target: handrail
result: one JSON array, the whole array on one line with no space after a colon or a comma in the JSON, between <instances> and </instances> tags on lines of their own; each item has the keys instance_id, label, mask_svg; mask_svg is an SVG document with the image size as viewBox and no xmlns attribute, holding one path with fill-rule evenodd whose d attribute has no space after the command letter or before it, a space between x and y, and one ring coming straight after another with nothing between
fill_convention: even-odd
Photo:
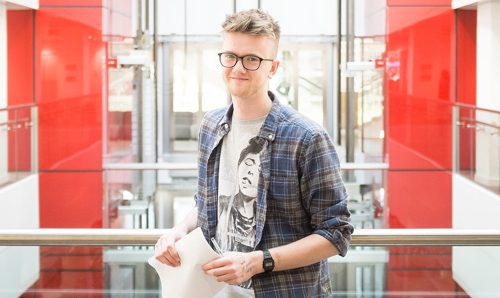
<instances>
[{"instance_id":1,"label":"handrail","mask_svg":"<svg viewBox=\"0 0 500 298\"><path fill-rule=\"evenodd\" d=\"M474 128L471 126L472 127L467 127L467 123L464 122L468 121L467 122L475 123L493 128L494 129L500 129L500 126L499 126L489 123L484 122L469 118L461 118L459 119L464 121L457 121L457 123L456 124L460 126L464 126L465 124L466 128Z\"/></svg>"},{"instance_id":2,"label":"handrail","mask_svg":"<svg viewBox=\"0 0 500 298\"><path fill-rule=\"evenodd\" d=\"M103 165L103 170L197 170L197 163L186 163L164 162L159 163L107 163ZM387 163L341 163L340 166L342 170L386 170L389 168Z\"/></svg>"},{"instance_id":3,"label":"handrail","mask_svg":"<svg viewBox=\"0 0 500 298\"><path fill-rule=\"evenodd\" d=\"M31 125L31 122L29 118L25 117L26 118L22 118L15 120L11 120L4 122L0 122L0 126L6 126L18 123L23 123L21 122L27 123Z\"/></svg>"},{"instance_id":4,"label":"handrail","mask_svg":"<svg viewBox=\"0 0 500 298\"><path fill-rule=\"evenodd\" d=\"M468 104L460 103L455 103L454 106L465 108L478 110L483 111L499 114L500 114L500 111L497 111L489 109L483 108Z\"/></svg>"},{"instance_id":5,"label":"handrail","mask_svg":"<svg viewBox=\"0 0 500 298\"><path fill-rule=\"evenodd\" d=\"M19 109L33 107L37 105L33 104L20 104L22 105L18 105L2 108L0 108L0 112L10 110L14 110Z\"/></svg>"},{"instance_id":6,"label":"handrail","mask_svg":"<svg viewBox=\"0 0 500 298\"><path fill-rule=\"evenodd\" d=\"M93 246L154 245L159 237L168 230L164 229L138 229L134 230L126 229L2 229L0 233L0 246L36 246L40 245L57 246ZM500 246L500 230L454 229L357 229L352 236L351 246L450 246Z\"/></svg>"}]
</instances>

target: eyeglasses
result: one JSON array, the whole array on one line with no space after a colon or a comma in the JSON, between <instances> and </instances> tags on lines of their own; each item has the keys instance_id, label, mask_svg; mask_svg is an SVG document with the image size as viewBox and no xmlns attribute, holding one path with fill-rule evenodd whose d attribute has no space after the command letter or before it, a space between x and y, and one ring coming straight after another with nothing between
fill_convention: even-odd
<instances>
[{"instance_id":1,"label":"eyeglasses","mask_svg":"<svg viewBox=\"0 0 500 298\"><path fill-rule=\"evenodd\" d=\"M260 66L262 61L275 61L272 59L264 59L254 55L237 56L236 54L232 53L218 53L219 58L220 62L223 67L230 68L234 67L237 63L240 58L242 62L242 65L246 70L253 71L257 70Z\"/></svg>"}]
</instances>

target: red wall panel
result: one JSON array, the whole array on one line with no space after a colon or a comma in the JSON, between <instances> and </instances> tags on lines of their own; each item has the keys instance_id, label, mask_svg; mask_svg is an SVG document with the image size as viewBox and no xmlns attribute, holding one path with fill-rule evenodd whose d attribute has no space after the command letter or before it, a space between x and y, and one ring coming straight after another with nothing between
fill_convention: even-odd
<instances>
[{"instance_id":1,"label":"red wall panel","mask_svg":"<svg viewBox=\"0 0 500 298\"><path fill-rule=\"evenodd\" d=\"M7 103L9 107L26 104L34 104L33 87L33 67L34 63L33 54L33 26L34 12L30 10L7 10L7 73L8 77L7 86ZM20 126L8 132L8 144L9 148L8 153L8 167L10 171L29 171L31 167L30 147L31 143L30 133L31 127L25 124L31 121L30 109L17 109L10 112L8 116L9 121L16 121Z\"/></svg>"},{"instance_id":2,"label":"red wall panel","mask_svg":"<svg viewBox=\"0 0 500 298\"><path fill-rule=\"evenodd\" d=\"M46 6L54 6L75 7L80 7L84 6L88 7L95 6L99 6L99 7L103 5L103 2L106 2L110 0L39 0L39 3L41 7Z\"/></svg>"},{"instance_id":3,"label":"red wall panel","mask_svg":"<svg viewBox=\"0 0 500 298\"><path fill-rule=\"evenodd\" d=\"M477 22L477 11L473 10L457 10L457 102L474 106L476 105L476 83L477 79L476 72L476 44ZM460 170L467 171L474 170L476 162L476 130L462 126L459 130L460 149ZM461 118L475 119L475 113L473 109L463 109L459 112Z\"/></svg>"},{"instance_id":4,"label":"red wall panel","mask_svg":"<svg viewBox=\"0 0 500 298\"><path fill-rule=\"evenodd\" d=\"M451 4L452 0L387 0L387 5L390 6L444 6L442 5L451 7Z\"/></svg>"},{"instance_id":5,"label":"red wall panel","mask_svg":"<svg viewBox=\"0 0 500 298\"><path fill-rule=\"evenodd\" d=\"M454 14L451 9L440 7L388 7L387 16L387 56L386 83L387 97L385 109L386 113L387 129L386 139L390 170L388 183L390 227L440 227L445 228L451 226L451 176L447 173L451 170L452 136L452 106L454 95L454 20Z\"/></svg>"},{"instance_id":6,"label":"red wall panel","mask_svg":"<svg viewBox=\"0 0 500 298\"><path fill-rule=\"evenodd\" d=\"M450 172L442 171L389 171L387 176L388 180L387 185L388 190L389 224L391 228L451 228L452 207L451 198L452 176Z\"/></svg>"},{"instance_id":7,"label":"red wall panel","mask_svg":"<svg viewBox=\"0 0 500 298\"><path fill-rule=\"evenodd\" d=\"M101 31L95 28L100 28L101 8L90 9L54 8L42 8L38 11L37 18L36 34L37 80L37 99L39 107L39 138L40 170L100 170L102 166L102 78L104 63L104 48ZM90 20L95 19L97 23L92 26L79 21L84 18Z\"/></svg>"},{"instance_id":8,"label":"red wall panel","mask_svg":"<svg viewBox=\"0 0 500 298\"><path fill-rule=\"evenodd\" d=\"M476 44L477 22L477 10L457 10L457 93L457 101L460 103L464 103L472 105L476 105Z\"/></svg>"},{"instance_id":9,"label":"red wall panel","mask_svg":"<svg viewBox=\"0 0 500 298\"><path fill-rule=\"evenodd\" d=\"M32 286L29 292L21 296L22 298L43 297L90 297L94 298L103 297L105 296L98 291L105 289L104 278L104 266L102 258L102 247L40 247L40 277ZM61 294L60 290L66 290L65 294Z\"/></svg>"},{"instance_id":10,"label":"red wall panel","mask_svg":"<svg viewBox=\"0 0 500 298\"><path fill-rule=\"evenodd\" d=\"M389 158L389 171L387 177L387 199L389 228L451 228L452 198L452 175L451 171L452 153L452 107L455 96L456 53L455 48L455 16L449 1L403 1L389 0L387 9L386 70L385 82L386 94L385 114L386 118L386 146ZM449 251L436 252L434 248L418 248L418 250L396 251L391 248L387 274L387 290L392 291L430 291L463 293L454 280L451 270L451 256Z\"/></svg>"},{"instance_id":11,"label":"red wall panel","mask_svg":"<svg viewBox=\"0 0 500 298\"><path fill-rule=\"evenodd\" d=\"M102 227L102 199L103 195L102 184L102 172L43 172L39 174L40 184L40 228L98 228Z\"/></svg>"},{"instance_id":12,"label":"red wall panel","mask_svg":"<svg viewBox=\"0 0 500 298\"><path fill-rule=\"evenodd\" d=\"M33 55L33 24L34 12L30 10L7 10L7 58L8 63L7 67L8 79L8 105L11 106L23 104L30 104L34 103L33 92L33 66L34 62Z\"/></svg>"},{"instance_id":13,"label":"red wall panel","mask_svg":"<svg viewBox=\"0 0 500 298\"><path fill-rule=\"evenodd\" d=\"M388 135L387 139L390 167L394 169L409 169L428 168L451 169L451 113L453 86L451 81L454 73L453 67L454 15L452 10L436 7L432 8L433 13L429 13L429 8L413 7L389 7L387 12L388 22L387 49L388 66L386 79Z\"/></svg>"}]
</instances>

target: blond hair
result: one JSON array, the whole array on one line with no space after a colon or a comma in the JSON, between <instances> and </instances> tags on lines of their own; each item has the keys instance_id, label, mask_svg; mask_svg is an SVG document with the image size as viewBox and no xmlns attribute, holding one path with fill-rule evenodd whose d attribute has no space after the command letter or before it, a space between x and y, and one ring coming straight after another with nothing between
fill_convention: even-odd
<instances>
[{"instance_id":1,"label":"blond hair","mask_svg":"<svg viewBox=\"0 0 500 298\"><path fill-rule=\"evenodd\" d=\"M249 10L242 11L226 16L226 19L222 25L223 32L236 32L259 36L264 36L273 39L278 43L280 38L280 27L277 21L276 21L267 13L259 9L251 9Z\"/></svg>"}]
</instances>

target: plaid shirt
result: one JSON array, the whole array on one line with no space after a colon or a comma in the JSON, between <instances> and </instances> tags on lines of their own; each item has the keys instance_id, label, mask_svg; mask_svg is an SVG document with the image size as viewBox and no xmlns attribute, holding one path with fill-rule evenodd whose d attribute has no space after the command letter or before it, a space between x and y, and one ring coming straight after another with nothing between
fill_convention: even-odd
<instances>
[{"instance_id":1,"label":"plaid shirt","mask_svg":"<svg viewBox=\"0 0 500 298\"><path fill-rule=\"evenodd\" d=\"M262 170L260 174L258 192L256 200L256 249L268 249L293 242L312 234L318 234L329 240L337 249L341 256L345 256L347 251L353 230L347 205L347 194L341 176L338 157L330 137L322 127L303 117L293 109L279 104L274 95L269 92L273 105L261 128L258 139L264 147L260 155ZM202 229L207 240L215 236L217 223L217 204L219 167L222 139L229 132L233 108L231 104L228 108L208 112L202 122L199 135L198 188L195 197L198 213L198 224ZM326 297L331 295L331 291L327 259L312 265L295 269L260 274L253 277L253 286L256 297Z\"/></svg>"}]
</instances>

